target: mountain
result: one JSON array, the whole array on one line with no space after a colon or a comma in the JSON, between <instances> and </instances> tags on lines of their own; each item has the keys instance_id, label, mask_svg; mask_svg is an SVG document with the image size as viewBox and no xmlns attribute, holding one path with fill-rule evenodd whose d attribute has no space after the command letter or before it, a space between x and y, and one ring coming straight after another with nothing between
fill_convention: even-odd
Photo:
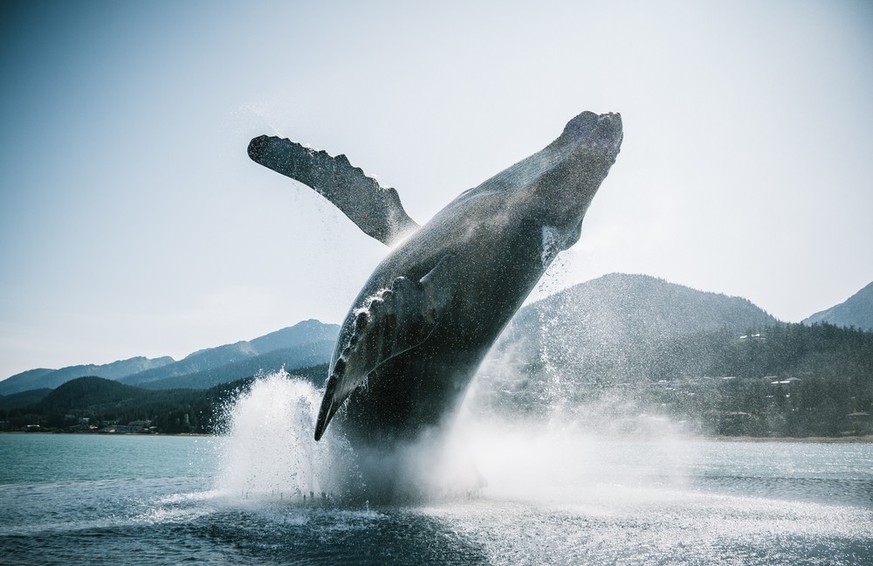
<instances>
[{"instance_id":1,"label":"mountain","mask_svg":"<svg viewBox=\"0 0 873 566\"><path fill-rule=\"evenodd\" d=\"M700 432L727 435L778 436L839 436L873 434L873 333L822 323L811 325L782 323L745 299L695 290L644 275L611 274L570 288L520 309L488 355L474 381L471 410L519 418L525 415L569 417L577 425L610 431L644 430L649 415L668 417L671 423L686 423ZM320 387L339 326L307 321L256 339L196 352L182 361L141 372L149 379L137 387L97 378L78 379L52 390L44 389L0 396L0 425L10 431L38 424L45 430L77 430L88 417L88 427L150 419L160 433L220 431L223 406L254 381L250 376L284 367ZM33 370L22 375L33 381L49 376L56 370ZM295 364L318 366L296 369Z\"/></svg>"},{"instance_id":2,"label":"mountain","mask_svg":"<svg viewBox=\"0 0 873 566\"><path fill-rule=\"evenodd\" d=\"M706 434L796 437L817 436L855 436L873 434L873 333L821 323L813 326L781 323L745 299L698 291L646 276L613 274L571 288L521 309L479 369L469 410L517 418L524 415L561 417L586 428L610 433L652 430L663 417Z\"/></svg>"},{"instance_id":3,"label":"mountain","mask_svg":"<svg viewBox=\"0 0 873 566\"><path fill-rule=\"evenodd\" d=\"M290 371L322 364L329 359L334 347L334 340L319 340L288 348L282 348L263 354L227 364L214 368L183 375L169 377L142 383L141 387L149 389L163 389L186 388L204 389L217 385L265 373L275 372L283 368ZM326 371L317 382L318 386L327 375Z\"/></svg>"},{"instance_id":4,"label":"mountain","mask_svg":"<svg viewBox=\"0 0 873 566\"><path fill-rule=\"evenodd\" d=\"M116 380L151 369L168 365L174 361L171 357L164 357L151 359L144 357L135 357L126 360L122 360L103 365L83 365L71 366L55 370L41 368L26 371L8 378L0 382L0 395L8 395L30 390L46 388L52 389L75 378L86 376L97 376L112 380Z\"/></svg>"},{"instance_id":5,"label":"mountain","mask_svg":"<svg viewBox=\"0 0 873 566\"><path fill-rule=\"evenodd\" d=\"M299 323L293 326L276 331L250 341L252 348L259 354L263 354L281 349L295 348L308 344L325 340L335 342L339 332L339 325L325 324L317 320L311 319Z\"/></svg>"},{"instance_id":6,"label":"mountain","mask_svg":"<svg viewBox=\"0 0 873 566\"><path fill-rule=\"evenodd\" d=\"M776 319L746 299L716 293L699 291L650 276L614 273L577 285L523 308L515 319L516 324L531 329L544 323L551 329L568 332L604 343L623 343L639 337L664 338L726 328L736 331L777 323Z\"/></svg>"},{"instance_id":7,"label":"mountain","mask_svg":"<svg viewBox=\"0 0 873 566\"><path fill-rule=\"evenodd\" d=\"M289 370L326 362L339 332L339 325L325 324L315 320L308 320L252 340L197 351L179 361L122 378L121 383L152 388L185 387L203 387L219 383L228 376L228 381L251 376L261 370L277 369L271 361L268 368L259 364L258 358L284 349L284 357L279 367L284 364ZM210 385L195 385L195 382L205 384ZM268 356L267 361L276 356ZM186 379L191 376L191 383Z\"/></svg>"},{"instance_id":8,"label":"mountain","mask_svg":"<svg viewBox=\"0 0 873 566\"><path fill-rule=\"evenodd\" d=\"M50 393L52 392L52 389L37 389L6 395L0 395L0 410L19 409L38 403Z\"/></svg>"},{"instance_id":9,"label":"mountain","mask_svg":"<svg viewBox=\"0 0 873 566\"><path fill-rule=\"evenodd\" d=\"M74 379L61 385L52 391L38 403L39 408L46 411L61 413L84 407L115 405L126 403L137 403L141 401L145 393L142 389L122 384L115 381L93 376L87 376Z\"/></svg>"},{"instance_id":10,"label":"mountain","mask_svg":"<svg viewBox=\"0 0 873 566\"><path fill-rule=\"evenodd\" d=\"M170 433L207 432L207 427L215 426L221 417L222 404L218 400L239 391L244 384L236 383L222 389L200 390L183 389L160 391L151 391L98 377L88 376L72 380L51 391L39 402L14 410L5 411L8 420L5 425L8 430L21 430L37 424L42 430L86 432L98 429L107 432L143 432L148 427L153 425L152 431Z\"/></svg>"},{"instance_id":11,"label":"mountain","mask_svg":"<svg viewBox=\"0 0 873 566\"><path fill-rule=\"evenodd\" d=\"M610 373L624 371L631 362L626 352L650 349L654 343L667 338L725 328L737 333L753 327L777 323L774 318L744 299L697 291L647 276L612 274L570 288L520 310L487 360L507 363L508 356L525 366L577 368L586 355L589 368L595 362L613 366ZM136 358L103 366L78 366L56 370L39 369L28 371L0 382L0 396L33 389L53 388L76 377L91 375L151 389L204 388L284 367L289 370L325 363L329 358L339 331L339 326L308 320L257 338L198 351L181 360ZM625 348L625 344L635 344L635 349Z\"/></svg>"},{"instance_id":12,"label":"mountain","mask_svg":"<svg viewBox=\"0 0 873 566\"><path fill-rule=\"evenodd\" d=\"M826 323L848 328L852 327L866 331L873 331L873 281L844 302L828 309L814 314L802 321L802 324L809 325L820 323Z\"/></svg>"},{"instance_id":13,"label":"mountain","mask_svg":"<svg viewBox=\"0 0 873 566\"><path fill-rule=\"evenodd\" d=\"M718 330L726 330L739 335L751 329L778 324L776 319L746 299L697 290L645 275L609 274L585 283L579 284L522 308L498 341L493 353L499 358L509 355L531 358L544 356L550 360L573 358L603 354L622 356L623 352L643 349L666 340Z\"/></svg>"},{"instance_id":14,"label":"mountain","mask_svg":"<svg viewBox=\"0 0 873 566\"><path fill-rule=\"evenodd\" d=\"M40 388L40 383L46 376L59 370L43 368L38 368L25 371L14 375L0 382L0 395L9 395L32 389Z\"/></svg>"},{"instance_id":15,"label":"mountain","mask_svg":"<svg viewBox=\"0 0 873 566\"><path fill-rule=\"evenodd\" d=\"M53 390L41 390L0 397L0 430L25 430L36 424L43 431L87 432L98 429L102 432L144 432L147 426L149 431L163 433L209 433L220 432L226 424L227 408L232 406L232 400L249 389L255 379L250 377L205 389L150 390L91 376L74 379ZM315 367L302 368L293 372L294 377L320 383L327 371L327 366L323 364Z\"/></svg>"},{"instance_id":16,"label":"mountain","mask_svg":"<svg viewBox=\"0 0 873 566\"><path fill-rule=\"evenodd\" d=\"M4 398L2 402L18 405L19 401L8 399L12 395L33 390L52 389L79 377L98 377L151 389L196 388L207 388L218 384L284 368L291 370L323 364L330 358L339 329L339 325L325 324L315 320L308 320L254 339L197 351L178 361L165 357L153 359L138 357L102 365L78 365L55 370L42 368L29 370L0 381L0 398Z\"/></svg>"},{"instance_id":17,"label":"mountain","mask_svg":"<svg viewBox=\"0 0 873 566\"><path fill-rule=\"evenodd\" d=\"M690 342L694 337L714 332L720 332L734 339L754 329L780 324L775 318L745 299L696 290L645 275L611 274L575 286L522 308L501 336L479 371L483 387L493 392L523 391L544 400L570 394L564 388L586 383L604 387L616 384L659 379L673 370L676 364L664 351Z\"/></svg>"}]
</instances>

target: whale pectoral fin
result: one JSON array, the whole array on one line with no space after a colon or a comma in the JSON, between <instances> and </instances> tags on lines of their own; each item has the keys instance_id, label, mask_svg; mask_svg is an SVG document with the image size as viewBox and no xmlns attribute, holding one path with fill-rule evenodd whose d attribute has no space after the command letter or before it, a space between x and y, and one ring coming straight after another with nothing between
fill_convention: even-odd
<instances>
[{"instance_id":1,"label":"whale pectoral fin","mask_svg":"<svg viewBox=\"0 0 873 566\"><path fill-rule=\"evenodd\" d=\"M345 400L354 390L363 385L372 372L387 361L422 344L432 333L441 319L453 296L454 285L448 283L445 276L451 262L450 256L446 256L430 272L417 282L406 277L397 277L389 287L369 298L355 316L351 335L339 356L335 361L328 381L316 424L315 439L320 439L329 422Z\"/></svg>"},{"instance_id":2,"label":"whale pectoral fin","mask_svg":"<svg viewBox=\"0 0 873 566\"><path fill-rule=\"evenodd\" d=\"M407 215L394 188L382 188L375 179L366 176L362 170L351 165L345 155L331 156L323 151L315 151L289 140L276 137L261 136L252 139L248 147L248 153L252 160L312 188L336 206L368 235L386 244L390 245L419 228L418 224Z\"/></svg>"}]
</instances>

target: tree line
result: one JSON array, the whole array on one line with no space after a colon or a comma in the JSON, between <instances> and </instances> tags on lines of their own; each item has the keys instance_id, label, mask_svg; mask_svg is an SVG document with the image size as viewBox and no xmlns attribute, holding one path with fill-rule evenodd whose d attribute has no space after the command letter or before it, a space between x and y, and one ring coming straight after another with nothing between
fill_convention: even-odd
<instances>
[{"instance_id":1,"label":"tree line","mask_svg":"<svg viewBox=\"0 0 873 566\"><path fill-rule=\"evenodd\" d=\"M590 345L575 350L565 343L490 372L485 371L478 377L477 395L488 408L508 415L543 414L557 406L586 408L599 401L622 402L630 400L645 410L692 423L706 434L799 437L873 434L873 333L827 325L780 324L749 329L743 336L726 329L711 332L601 347ZM167 434L220 432L226 409L256 378L246 378L206 389L145 390L98 378L82 378L63 385L25 406L11 406L0 399L0 430L19 430L35 424L42 430L72 431L105 430L113 424L149 421L150 431ZM326 365L294 371L320 387L327 372Z\"/></svg>"},{"instance_id":2,"label":"tree line","mask_svg":"<svg viewBox=\"0 0 873 566\"><path fill-rule=\"evenodd\" d=\"M862 435L873 433L873 333L828 325L779 324L749 329L742 335L727 329L663 339L616 344L588 345L577 350L564 344L559 349L548 343L534 356L522 356L521 360L483 375L479 391L489 409L504 413L541 414L558 405L589 408L602 399L632 401L641 411L662 414L674 420L689 422L706 434L796 437Z\"/></svg>"},{"instance_id":3,"label":"tree line","mask_svg":"<svg viewBox=\"0 0 873 566\"><path fill-rule=\"evenodd\" d=\"M130 422L143 424L141 432L168 434L209 434L221 432L228 408L239 395L247 392L256 377L245 378L202 390L191 389L151 390L126 385L98 377L82 377L66 383L49 392L38 402L22 407L9 407L0 402L0 430L9 431L32 430L56 432L92 432L131 431ZM322 381L327 372L326 364L294 371L295 375L316 383Z\"/></svg>"}]
</instances>

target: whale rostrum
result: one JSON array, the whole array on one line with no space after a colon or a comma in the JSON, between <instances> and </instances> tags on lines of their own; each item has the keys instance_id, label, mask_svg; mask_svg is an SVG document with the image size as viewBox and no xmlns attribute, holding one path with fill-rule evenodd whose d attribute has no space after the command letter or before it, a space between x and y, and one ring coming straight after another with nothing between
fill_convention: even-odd
<instances>
[{"instance_id":1,"label":"whale rostrum","mask_svg":"<svg viewBox=\"0 0 873 566\"><path fill-rule=\"evenodd\" d=\"M619 153L623 134L620 115L585 112L571 119L558 138L543 149L460 195L420 228L405 212L396 191L383 188L342 156L333 157L285 139L262 136L251 140L248 151L252 160L309 186L332 202L367 234L393 247L363 286L344 320L332 358L315 429L315 440L320 439L338 410L346 435L356 443L373 444L412 439L429 427L436 426L459 403L482 359L558 253L578 241L583 215Z\"/></svg>"}]
</instances>

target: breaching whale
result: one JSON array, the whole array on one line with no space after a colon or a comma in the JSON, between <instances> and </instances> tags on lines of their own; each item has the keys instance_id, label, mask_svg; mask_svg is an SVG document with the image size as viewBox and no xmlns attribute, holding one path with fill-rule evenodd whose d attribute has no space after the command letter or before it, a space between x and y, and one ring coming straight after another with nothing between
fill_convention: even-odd
<instances>
[{"instance_id":1,"label":"breaching whale","mask_svg":"<svg viewBox=\"0 0 873 566\"><path fill-rule=\"evenodd\" d=\"M339 408L345 431L352 441L376 446L389 442L412 440L427 427L439 425L443 416L459 403L484 356L558 253L578 241L584 213L618 155L623 136L620 114L581 113L570 121L558 138L541 150L457 197L421 228L405 212L395 189L386 189L351 165L344 155L334 157L282 138L262 136L252 139L247 152L254 161L309 186L335 204L367 234L395 248L376 268L348 310L331 360L323 398L315 428L315 440L319 440Z\"/></svg>"}]
</instances>

